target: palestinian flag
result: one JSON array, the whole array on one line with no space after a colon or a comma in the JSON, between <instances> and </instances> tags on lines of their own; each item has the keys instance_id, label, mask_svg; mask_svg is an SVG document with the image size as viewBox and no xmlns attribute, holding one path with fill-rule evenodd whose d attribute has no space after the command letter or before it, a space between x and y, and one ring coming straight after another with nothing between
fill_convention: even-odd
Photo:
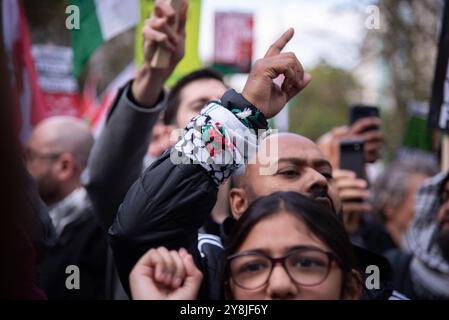
<instances>
[{"instance_id":1,"label":"palestinian flag","mask_svg":"<svg viewBox=\"0 0 449 320\"><path fill-rule=\"evenodd\" d=\"M78 77L82 72L86 63L95 50L103 43L111 39L117 35L133 27L138 23L140 10L139 0L71 0L71 5L75 5L79 10L80 22L79 29L72 29L72 45L74 52L74 74Z\"/></svg>"}]
</instances>

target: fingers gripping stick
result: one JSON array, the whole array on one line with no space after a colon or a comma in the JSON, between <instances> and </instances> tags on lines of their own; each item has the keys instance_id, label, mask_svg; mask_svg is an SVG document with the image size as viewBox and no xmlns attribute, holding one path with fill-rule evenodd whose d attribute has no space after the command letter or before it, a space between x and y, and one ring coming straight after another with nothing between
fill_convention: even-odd
<instances>
[{"instance_id":1,"label":"fingers gripping stick","mask_svg":"<svg viewBox=\"0 0 449 320\"><path fill-rule=\"evenodd\" d=\"M167 68L169 64L171 56L171 52L169 51L165 48L161 46L158 46L154 55L151 62L151 67L156 68ZM181 10L182 4L182 0L166 0L167 4L171 5L173 8L175 12L175 21L173 27L176 30L178 27L179 19L179 15Z\"/></svg>"}]
</instances>

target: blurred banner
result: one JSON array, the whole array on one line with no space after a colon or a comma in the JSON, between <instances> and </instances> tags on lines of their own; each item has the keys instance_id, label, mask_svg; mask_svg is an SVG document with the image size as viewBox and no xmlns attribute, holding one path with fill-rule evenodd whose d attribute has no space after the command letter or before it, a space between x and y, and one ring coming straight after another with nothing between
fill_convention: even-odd
<instances>
[{"instance_id":1,"label":"blurred banner","mask_svg":"<svg viewBox=\"0 0 449 320\"><path fill-rule=\"evenodd\" d=\"M77 78L83 71L86 63L97 47L111 39L117 35L135 26L139 20L139 0L70 0L71 5L78 6L80 13L80 29L72 29L72 44L74 52L73 65L74 63L74 74Z\"/></svg>"},{"instance_id":2,"label":"blurred banner","mask_svg":"<svg viewBox=\"0 0 449 320\"><path fill-rule=\"evenodd\" d=\"M32 52L38 74L40 87L42 92L47 115L49 116L62 115L67 115L77 117L81 116L81 97L79 93L78 83L73 75L73 51L71 47L66 47L50 45L33 45Z\"/></svg>"},{"instance_id":3,"label":"blurred banner","mask_svg":"<svg viewBox=\"0 0 449 320\"><path fill-rule=\"evenodd\" d=\"M444 4L444 11L442 15L442 21L440 25L440 36L435 74L433 85L432 96L428 121L428 126L431 128L438 128L449 132L449 71L448 67L449 51L449 1L446 0Z\"/></svg>"},{"instance_id":4,"label":"blurred banner","mask_svg":"<svg viewBox=\"0 0 449 320\"><path fill-rule=\"evenodd\" d=\"M21 0L4 0L1 2L2 8L2 22L4 46L11 74L13 91L17 96L20 106L20 110L17 109L19 122L16 126L19 133L20 141L25 144L31 132L33 126L46 117L46 112L37 79L37 75L31 54L31 45L27 23L23 5Z\"/></svg>"},{"instance_id":5,"label":"blurred banner","mask_svg":"<svg viewBox=\"0 0 449 320\"><path fill-rule=\"evenodd\" d=\"M136 72L134 63L130 63L125 69L121 71L102 93L100 98L98 99L97 91L96 88L98 83L97 79L88 78L83 93L83 112L82 117L89 121L94 137L97 138L104 127L105 122L110 109L119 89L129 81L136 76Z\"/></svg>"},{"instance_id":6,"label":"blurred banner","mask_svg":"<svg viewBox=\"0 0 449 320\"><path fill-rule=\"evenodd\" d=\"M429 113L429 106L427 102L421 101L411 101L408 106L409 119L404 137L403 147L410 149L421 150L421 151L432 152L432 132L428 129L426 121Z\"/></svg>"},{"instance_id":7,"label":"blurred banner","mask_svg":"<svg viewBox=\"0 0 449 320\"><path fill-rule=\"evenodd\" d=\"M402 146L396 151L396 160L419 161L426 159L437 166L438 162L438 157L432 150L432 131L427 126L427 120L429 113L429 103L424 101L410 101L408 104L408 120L403 142Z\"/></svg>"},{"instance_id":8,"label":"blurred banner","mask_svg":"<svg viewBox=\"0 0 449 320\"><path fill-rule=\"evenodd\" d=\"M233 73L249 73L251 66L253 47L253 16L251 13L231 12L215 12L215 19L214 54L214 68L215 68L226 74Z\"/></svg>"},{"instance_id":9,"label":"blurred banner","mask_svg":"<svg viewBox=\"0 0 449 320\"><path fill-rule=\"evenodd\" d=\"M167 86L172 86L178 80L186 74L202 67L202 64L199 55L199 36L201 12L201 0L188 0L188 12L186 30L186 44L184 57L177 66L167 82ZM136 36L135 59L138 67L142 64L144 59L143 54L142 29L143 29L144 21L150 17L154 4L154 0L140 0L140 21L136 29Z\"/></svg>"}]
</instances>

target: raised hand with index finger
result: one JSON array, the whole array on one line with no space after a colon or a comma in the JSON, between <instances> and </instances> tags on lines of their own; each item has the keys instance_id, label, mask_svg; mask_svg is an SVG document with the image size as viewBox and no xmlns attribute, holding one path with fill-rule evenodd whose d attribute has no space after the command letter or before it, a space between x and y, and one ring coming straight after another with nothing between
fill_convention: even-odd
<instances>
[{"instance_id":1,"label":"raised hand with index finger","mask_svg":"<svg viewBox=\"0 0 449 320\"><path fill-rule=\"evenodd\" d=\"M311 76L305 73L301 64L294 53L281 53L283 49L293 36L294 31L291 27L269 48L264 58L257 60L254 65L250 73L242 94L248 101L262 111L266 118L272 118L283 108L288 101L306 87L311 80ZM285 78L281 86L277 85L273 80L282 74Z\"/></svg>"}]
</instances>

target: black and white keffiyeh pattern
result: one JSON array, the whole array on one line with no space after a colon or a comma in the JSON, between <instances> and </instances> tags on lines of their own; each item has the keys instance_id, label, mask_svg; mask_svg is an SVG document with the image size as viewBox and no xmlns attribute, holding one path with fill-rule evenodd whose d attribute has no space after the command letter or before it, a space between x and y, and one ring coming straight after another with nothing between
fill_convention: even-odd
<instances>
[{"instance_id":1,"label":"black and white keffiyeh pattern","mask_svg":"<svg viewBox=\"0 0 449 320\"><path fill-rule=\"evenodd\" d=\"M258 110L254 108L247 108L243 110L235 109L230 110L224 107L220 101L214 101L209 103L204 107L199 115L192 119L186 127L184 134L172 150L171 159L175 164L188 163L194 163L199 164L205 169L216 184L220 185L233 174L240 174L244 172L245 165L252 156L256 153L257 149L258 139L263 137L255 130L260 128L252 128L251 123L248 119L257 115ZM266 136L268 132L263 135Z\"/></svg>"},{"instance_id":2,"label":"black and white keffiyeh pattern","mask_svg":"<svg viewBox=\"0 0 449 320\"><path fill-rule=\"evenodd\" d=\"M416 195L415 206L415 217L413 222L406 234L403 241L406 250L412 252L414 255L411 265L411 273L415 286L417 290L424 290L429 294L439 297L445 297L449 298L449 265L442 256L440 248L435 240L435 234L438 228L438 223L436 219L440 205L439 192L442 184L446 179L448 173L446 172L437 175L429 179L421 186Z\"/></svg>"}]
</instances>

